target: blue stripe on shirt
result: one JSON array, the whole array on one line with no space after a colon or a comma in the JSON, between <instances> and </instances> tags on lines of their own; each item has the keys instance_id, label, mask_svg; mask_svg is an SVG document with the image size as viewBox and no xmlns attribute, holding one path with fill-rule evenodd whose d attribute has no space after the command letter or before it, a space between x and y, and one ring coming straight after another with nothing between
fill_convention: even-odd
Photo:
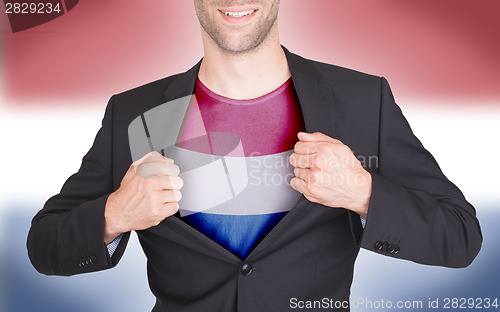
<instances>
[{"instance_id":1,"label":"blue stripe on shirt","mask_svg":"<svg viewBox=\"0 0 500 312\"><path fill-rule=\"evenodd\" d=\"M287 213L286 211L277 213L257 215L227 215L204 213L197 213L186 216L184 219L187 223L237 256L241 259L245 259L252 250L276 225Z\"/></svg>"}]
</instances>

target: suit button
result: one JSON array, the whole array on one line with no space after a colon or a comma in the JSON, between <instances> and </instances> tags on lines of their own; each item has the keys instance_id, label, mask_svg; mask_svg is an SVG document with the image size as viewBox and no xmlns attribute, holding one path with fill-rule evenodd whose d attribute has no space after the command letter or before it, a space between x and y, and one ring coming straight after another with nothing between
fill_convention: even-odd
<instances>
[{"instance_id":1,"label":"suit button","mask_svg":"<svg viewBox=\"0 0 500 312\"><path fill-rule=\"evenodd\" d=\"M391 254L394 254L394 249L395 251L394 245L390 244L389 244L387 248L387 252Z\"/></svg>"},{"instance_id":2,"label":"suit button","mask_svg":"<svg viewBox=\"0 0 500 312\"><path fill-rule=\"evenodd\" d=\"M393 254L393 255L398 253L399 251L399 246L395 244L394 245L390 244L389 243L387 250L388 253Z\"/></svg>"},{"instance_id":3,"label":"suit button","mask_svg":"<svg viewBox=\"0 0 500 312\"><path fill-rule=\"evenodd\" d=\"M382 245L383 245L381 241L377 241L374 245L374 249L376 250L380 250L382 249Z\"/></svg>"},{"instance_id":4,"label":"suit button","mask_svg":"<svg viewBox=\"0 0 500 312\"><path fill-rule=\"evenodd\" d=\"M385 241L382 245L381 250L385 252L386 251L387 251L389 244L386 242Z\"/></svg>"},{"instance_id":5,"label":"suit button","mask_svg":"<svg viewBox=\"0 0 500 312\"><path fill-rule=\"evenodd\" d=\"M88 266L88 265L86 261L88 259L83 259L81 260L80 261L79 266L82 268L84 268Z\"/></svg>"},{"instance_id":6,"label":"suit button","mask_svg":"<svg viewBox=\"0 0 500 312\"><path fill-rule=\"evenodd\" d=\"M393 248L393 254L397 254L399 252L400 248L398 245L394 245Z\"/></svg>"},{"instance_id":7,"label":"suit button","mask_svg":"<svg viewBox=\"0 0 500 312\"><path fill-rule=\"evenodd\" d=\"M89 260L89 261L92 266L96 264L97 262L97 258L95 256L91 256Z\"/></svg>"},{"instance_id":8,"label":"suit button","mask_svg":"<svg viewBox=\"0 0 500 312\"><path fill-rule=\"evenodd\" d=\"M248 263L245 263L241 266L240 271L242 275L247 276L251 274L253 270L253 269L252 265Z\"/></svg>"}]
</instances>

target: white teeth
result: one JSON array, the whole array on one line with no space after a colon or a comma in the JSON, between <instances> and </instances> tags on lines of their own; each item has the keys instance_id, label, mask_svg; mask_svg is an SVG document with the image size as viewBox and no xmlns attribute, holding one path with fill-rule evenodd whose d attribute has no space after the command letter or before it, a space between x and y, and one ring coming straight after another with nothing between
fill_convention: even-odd
<instances>
[{"instance_id":1,"label":"white teeth","mask_svg":"<svg viewBox=\"0 0 500 312\"><path fill-rule=\"evenodd\" d=\"M230 16L234 18L240 18L251 14L256 11L254 10L247 10L249 11L237 12L223 12L225 15Z\"/></svg>"}]
</instances>

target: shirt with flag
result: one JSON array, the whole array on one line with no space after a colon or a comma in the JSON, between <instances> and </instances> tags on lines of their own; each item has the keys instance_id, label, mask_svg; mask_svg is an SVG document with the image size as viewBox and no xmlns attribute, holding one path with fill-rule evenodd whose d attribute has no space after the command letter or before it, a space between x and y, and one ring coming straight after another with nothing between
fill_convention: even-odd
<instances>
[{"instance_id":1,"label":"shirt with flag","mask_svg":"<svg viewBox=\"0 0 500 312\"><path fill-rule=\"evenodd\" d=\"M221 96L211 91L197 78L194 101L190 106L177 144L179 148L222 158L227 175L227 181L198 181L205 179L201 176L196 178L197 183L202 185L215 184L216 188L223 188L222 184L228 183L231 195L219 200L205 199L214 204L204 205L203 209L185 199L200 197L195 187L188 187L187 191L183 189L183 199L179 202L182 220L242 259L246 258L253 248L263 239L294 205L301 195L289 186L294 169L289 163L288 159L297 141L297 133L305 129L304 123L298 99L291 78L275 90L256 99L236 100ZM217 190L210 196L217 197ZM203 137L208 140L195 139ZM183 168L179 165L182 173Z\"/></svg>"}]
</instances>

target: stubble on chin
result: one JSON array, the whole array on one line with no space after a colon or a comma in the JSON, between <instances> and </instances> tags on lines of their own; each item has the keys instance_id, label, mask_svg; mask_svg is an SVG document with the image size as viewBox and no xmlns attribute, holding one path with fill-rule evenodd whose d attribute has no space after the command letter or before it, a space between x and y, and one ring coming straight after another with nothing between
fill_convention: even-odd
<instances>
[{"instance_id":1,"label":"stubble on chin","mask_svg":"<svg viewBox=\"0 0 500 312\"><path fill-rule=\"evenodd\" d=\"M231 55L254 52L265 43L266 39L270 36L271 30L277 22L277 17L279 9L279 1L273 5L267 17L258 23L256 23L251 31L245 30L247 34L236 39L230 38L230 36L223 33L217 24L217 17L211 15L202 1L195 1L196 12L201 26L203 29L213 41L223 52ZM236 28L234 31L238 31Z\"/></svg>"}]
</instances>

